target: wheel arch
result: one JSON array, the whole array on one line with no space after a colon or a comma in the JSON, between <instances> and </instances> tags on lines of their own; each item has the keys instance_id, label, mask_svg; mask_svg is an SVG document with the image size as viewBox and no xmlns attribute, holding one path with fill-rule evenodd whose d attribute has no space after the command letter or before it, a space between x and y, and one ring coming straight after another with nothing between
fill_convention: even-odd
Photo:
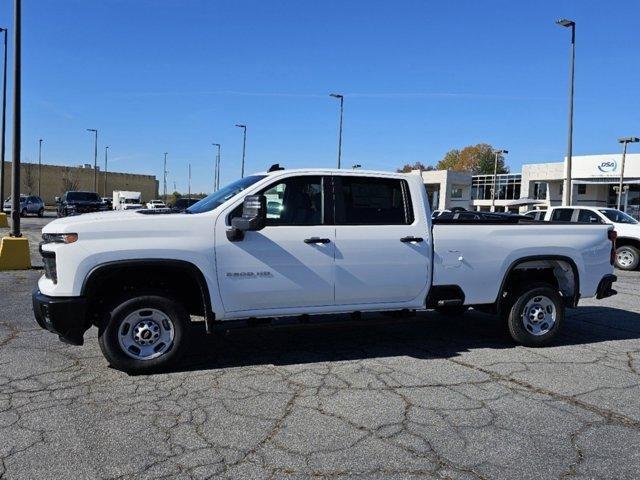
<instances>
[{"instance_id":1,"label":"wheel arch","mask_svg":"<svg viewBox=\"0 0 640 480\"><path fill-rule=\"evenodd\" d=\"M623 246L633 246L636 248L640 250L640 239L631 237L624 236L620 236L616 238L616 248Z\"/></svg>"},{"instance_id":2,"label":"wheel arch","mask_svg":"<svg viewBox=\"0 0 640 480\"><path fill-rule=\"evenodd\" d=\"M522 257L512 262L505 272L495 302L499 312L505 298L509 296L509 292L513 290L523 283L522 279L526 270L537 270L530 280L532 282L555 279L555 284L564 297L566 306L576 307L580 296L580 281L578 268L574 260L568 256L558 255L540 255Z\"/></svg>"},{"instance_id":3,"label":"wheel arch","mask_svg":"<svg viewBox=\"0 0 640 480\"><path fill-rule=\"evenodd\" d=\"M199 267L192 263L184 260L164 259L155 259L130 259L105 262L92 268L83 281L81 288L81 296L89 298L99 296L103 286L109 294L114 294L120 284L112 283L124 278L129 282L133 279L138 280L146 277L148 285L162 285L168 288L175 287L179 291L171 291L179 297L192 299L185 307L190 313L204 316L207 328L215 318L207 282L203 273ZM189 293L187 289L197 285L197 302L194 295ZM144 289L144 285L135 284ZM183 279L185 283L178 281Z\"/></svg>"}]
</instances>

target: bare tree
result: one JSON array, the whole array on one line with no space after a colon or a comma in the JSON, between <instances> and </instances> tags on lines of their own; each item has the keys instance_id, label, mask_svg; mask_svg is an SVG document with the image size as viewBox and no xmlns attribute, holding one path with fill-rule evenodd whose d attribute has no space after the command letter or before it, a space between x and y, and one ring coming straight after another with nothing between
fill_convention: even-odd
<instances>
[{"instance_id":1,"label":"bare tree","mask_svg":"<svg viewBox=\"0 0 640 480\"><path fill-rule=\"evenodd\" d=\"M32 195L35 187L36 179L33 170L33 164L25 163L24 165L25 181L26 189L28 195Z\"/></svg>"},{"instance_id":2,"label":"bare tree","mask_svg":"<svg viewBox=\"0 0 640 480\"><path fill-rule=\"evenodd\" d=\"M65 167L64 170L63 177L62 175L63 189L65 191L73 191L78 189L79 184L79 180L77 176L73 170L69 167Z\"/></svg>"}]
</instances>

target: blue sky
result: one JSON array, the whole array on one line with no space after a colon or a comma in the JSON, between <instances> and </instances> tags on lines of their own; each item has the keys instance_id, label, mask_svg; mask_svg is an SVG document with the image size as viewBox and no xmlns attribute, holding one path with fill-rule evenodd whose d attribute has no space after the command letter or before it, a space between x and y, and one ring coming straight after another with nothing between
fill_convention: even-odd
<instances>
[{"instance_id":1,"label":"blue sky","mask_svg":"<svg viewBox=\"0 0 640 480\"><path fill-rule=\"evenodd\" d=\"M345 94L343 162L375 169L394 169L408 162L436 163L449 149L485 141L510 150L507 161L515 172L523 163L561 160L565 152L569 31L553 24L557 18L568 17L577 21L576 97L574 154L591 154L618 151L617 136L640 133L640 28L640 4L636 1L449 1L173 0L30 0L23 2L23 161L37 161L37 139L44 138L44 162L74 165L93 161L93 142L86 128L99 128L99 157L101 163L105 144L110 145L110 170L156 174L161 180L163 151L169 152L169 184L186 191L187 163L193 163L192 191L210 191L212 183L213 141L222 143L222 183L239 177L243 133L234 124L248 124L247 172L263 170L276 161L288 167L336 165L338 102L327 95L333 91ZM11 26L11 1L0 6L1 23Z\"/></svg>"}]
</instances>

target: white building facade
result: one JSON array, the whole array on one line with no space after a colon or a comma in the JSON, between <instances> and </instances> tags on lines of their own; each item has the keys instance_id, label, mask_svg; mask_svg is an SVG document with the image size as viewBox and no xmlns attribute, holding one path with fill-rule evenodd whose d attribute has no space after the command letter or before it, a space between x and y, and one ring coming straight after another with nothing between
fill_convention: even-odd
<instances>
[{"instance_id":1,"label":"white building facade","mask_svg":"<svg viewBox=\"0 0 640 480\"><path fill-rule=\"evenodd\" d=\"M533 207L544 208L561 204L567 162L524 164L521 174L501 174L496 176L495 200L492 200L493 184L493 175L473 175L468 172L459 172L448 170L424 171L413 171L412 173L421 175L428 193L432 208L441 210L461 207L471 210L523 212ZM620 177L622 170L622 154L606 154L601 155L573 156L572 165L573 205L613 207L617 205ZM640 153L627 154L624 167L624 181L621 200L621 209L636 218L640 218Z\"/></svg>"}]
</instances>

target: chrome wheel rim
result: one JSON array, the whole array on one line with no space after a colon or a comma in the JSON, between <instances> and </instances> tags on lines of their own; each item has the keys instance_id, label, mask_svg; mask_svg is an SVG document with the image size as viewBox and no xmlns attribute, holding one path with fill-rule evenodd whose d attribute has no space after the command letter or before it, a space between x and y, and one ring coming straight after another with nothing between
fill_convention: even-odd
<instances>
[{"instance_id":1,"label":"chrome wheel rim","mask_svg":"<svg viewBox=\"0 0 640 480\"><path fill-rule=\"evenodd\" d=\"M128 315L121 324L118 331L119 344L124 353L130 357L139 360L150 360L159 357L168 351L173 344L175 331L173 321L161 311L156 309L138 309Z\"/></svg>"},{"instance_id":2,"label":"chrome wheel rim","mask_svg":"<svg viewBox=\"0 0 640 480\"><path fill-rule=\"evenodd\" d=\"M624 249L616 254L617 263L622 267L630 267L633 263L635 261L635 257L633 253L629 250Z\"/></svg>"},{"instance_id":3,"label":"chrome wheel rim","mask_svg":"<svg viewBox=\"0 0 640 480\"><path fill-rule=\"evenodd\" d=\"M555 305L551 299L543 295L539 295L531 298L524 306L522 317L524 328L531 334L535 336L540 336L549 332L555 326L557 315L557 310Z\"/></svg>"}]
</instances>

